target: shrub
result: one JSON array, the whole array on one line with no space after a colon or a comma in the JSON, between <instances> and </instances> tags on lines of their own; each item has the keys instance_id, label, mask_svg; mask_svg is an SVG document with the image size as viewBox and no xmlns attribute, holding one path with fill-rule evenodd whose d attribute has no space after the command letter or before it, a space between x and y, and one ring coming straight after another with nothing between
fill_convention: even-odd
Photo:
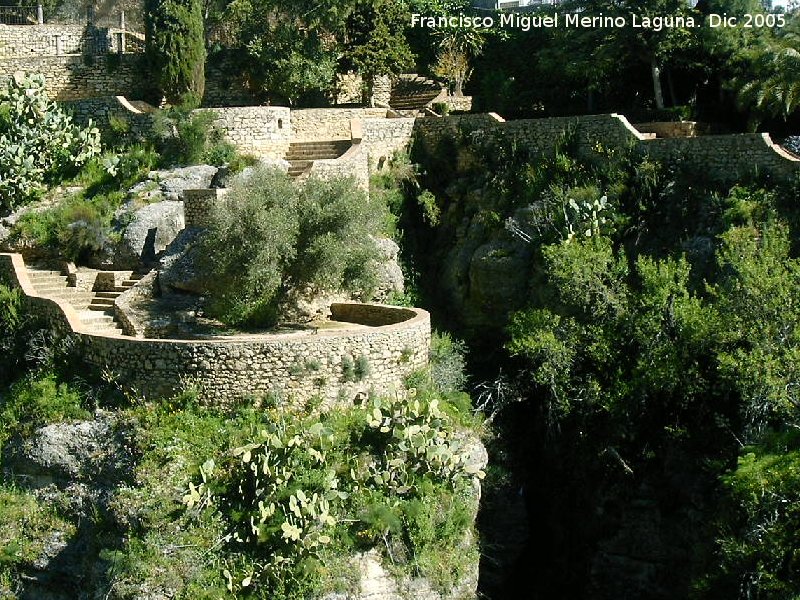
<instances>
[{"instance_id":1,"label":"shrub","mask_svg":"<svg viewBox=\"0 0 800 600\"><path fill-rule=\"evenodd\" d=\"M237 161L237 152L233 145L223 140L222 132L214 126L215 114L210 111L201 111L195 112L179 107L159 111L153 114L152 140L161 158L162 164L166 166L199 164L204 163L220 165Z\"/></svg>"},{"instance_id":2,"label":"shrub","mask_svg":"<svg viewBox=\"0 0 800 600\"><path fill-rule=\"evenodd\" d=\"M467 379L465 371L466 365L464 356L466 345L461 341L453 339L449 333L434 332L432 336L429 354L430 360L431 377L437 389L444 393L463 390Z\"/></svg>"},{"instance_id":3,"label":"shrub","mask_svg":"<svg viewBox=\"0 0 800 600\"><path fill-rule=\"evenodd\" d=\"M16 73L8 81L5 89L0 91L0 172L4 173L0 181L0 209L8 210L19 204L24 204L40 196L49 184L56 183L72 174L83 164L100 152L100 135L98 129L90 125L84 129L73 124L71 118L54 102L48 99L45 90L45 81L42 75L26 76L22 73Z\"/></svg>"},{"instance_id":4,"label":"shrub","mask_svg":"<svg viewBox=\"0 0 800 600\"><path fill-rule=\"evenodd\" d=\"M4 524L0 531L0 595L7 598L16 597L15 590L24 589L25 583L22 573L32 566L50 548L55 532L60 538L69 539L76 533L77 527L60 516L50 502L39 500L34 493L7 486L0 486L0 522Z\"/></svg>"},{"instance_id":5,"label":"shrub","mask_svg":"<svg viewBox=\"0 0 800 600\"><path fill-rule=\"evenodd\" d=\"M796 598L800 593L800 544L796 535L800 529L800 436L795 432L771 434L760 444L744 448L739 458L737 468L721 478L726 492L724 508L718 520L719 533L719 562L710 575L696 584L696 589L703 592L697 596L707 598L740 597L766 599Z\"/></svg>"},{"instance_id":6,"label":"shrub","mask_svg":"<svg viewBox=\"0 0 800 600\"><path fill-rule=\"evenodd\" d=\"M434 578L448 592L463 570L463 543L476 507L469 502L471 481L484 475L469 462L462 435L457 433L440 405L442 399L436 392L416 394L416 389L408 389L410 398L374 399L365 408L355 408L309 417L270 409L254 440L235 449L219 462L207 461L183 498L188 508L200 515L221 514L228 526L224 540L228 566L224 574L231 593L248 592L275 600L318 596L324 572L331 569L332 555L349 555L358 547L382 544L390 557L404 555L409 572Z\"/></svg>"},{"instance_id":7,"label":"shrub","mask_svg":"<svg viewBox=\"0 0 800 600\"><path fill-rule=\"evenodd\" d=\"M371 235L378 234L385 219L385 207L356 189L350 179L323 181L312 179L300 187L295 187L287 175L275 170L261 169L256 171L243 183L232 189L225 202L214 208L208 230L202 240L202 255L209 258L205 268L209 275L211 313L230 325L258 327L270 326L277 322L292 293L307 294L338 290L344 290L367 297L372 290L378 252Z\"/></svg>"},{"instance_id":8,"label":"shrub","mask_svg":"<svg viewBox=\"0 0 800 600\"><path fill-rule=\"evenodd\" d=\"M22 344L21 335L24 328L26 319L22 311L22 295L18 289L12 289L0 283L0 352L5 357L0 366L0 384L10 380L18 371L18 364L21 359L19 355Z\"/></svg>"},{"instance_id":9,"label":"shrub","mask_svg":"<svg viewBox=\"0 0 800 600\"><path fill-rule=\"evenodd\" d=\"M74 262L85 262L94 254L101 250L113 233L113 221L115 212L121 205L124 198L123 193L118 191L96 196L90 199L79 196L75 196L48 210L26 213L17 221L12 229L12 236L16 239L23 239L41 248L46 248Z\"/></svg>"},{"instance_id":10,"label":"shrub","mask_svg":"<svg viewBox=\"0 0 800 600\"><path fill-rule=\"evenodd\" d=\"M83 407L83 398L78 392L65 383L59 381L54 373L48 372L41 374L28 376L12 386L8 393L0 397L0 446L12 435L18 432L28 433L39 427L49 423L72 419L86 418L90 415Z\"/></svg>"}]
</instances>

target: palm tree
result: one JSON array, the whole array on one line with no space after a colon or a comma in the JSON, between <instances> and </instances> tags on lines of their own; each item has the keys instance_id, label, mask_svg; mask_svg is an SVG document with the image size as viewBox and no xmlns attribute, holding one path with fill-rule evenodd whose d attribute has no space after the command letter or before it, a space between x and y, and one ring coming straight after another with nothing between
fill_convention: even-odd
<instances>
[{"instance_id":1,"label":"palm tree","mask_svg":"<svg viewBox=\"0 0 800 600\"><path fill-rule=\"evenodd\" d=\"M737 80L733 83L738 87L738 100L741 106L752 110L756 123L768 116L786 119L800 107L800 35L794 32L787 32L782 36L769 41L764 46L748 51L751 67L747 75L748 81Z\"/></svg>"}]
</instances>

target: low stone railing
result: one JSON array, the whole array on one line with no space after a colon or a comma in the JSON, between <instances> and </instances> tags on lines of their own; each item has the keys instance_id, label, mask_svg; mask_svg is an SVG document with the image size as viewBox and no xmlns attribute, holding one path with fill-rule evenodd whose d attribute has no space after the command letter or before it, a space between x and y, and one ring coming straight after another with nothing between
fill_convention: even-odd
<instances>
[{"instance_id":1,"label":"low stone railing","mask_svg":"<svg viewBox=\"0 0 800 600\"><path fill-rule=\"evenodd\" d=\"M123 388L134 394L153 399L169 397L188 385L199 388L201 400L210 404L224 404L247 400L257 402L270 395L282 401L301 403L317 398L327 406L351 402L357 395L371 392L390 393L401 388L405 377L414 371L427 365L430 340L430 316L425 310L378 305L349 304L333 305L332 312L340 321L337 327L301 330L272 334L245 334L194 339L152 339L103 334L87 330L72 307L64 300L39 296L33 288L21 254L0 254L0 280L22 291L27 310L46 319L59 334L76 336L82 359L88 366L108 371Z\"/></svg>"}]
</instances>

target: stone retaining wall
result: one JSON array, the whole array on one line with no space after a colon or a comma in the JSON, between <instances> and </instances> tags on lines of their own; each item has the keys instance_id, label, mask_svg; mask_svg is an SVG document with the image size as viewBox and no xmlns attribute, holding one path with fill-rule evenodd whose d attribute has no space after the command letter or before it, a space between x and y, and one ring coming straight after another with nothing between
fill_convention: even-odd
<instances>
[{"instance_id":1,"label":"stone retaining wall","mask_svg":"<svg viewBox=\"0 0 800 600\"><path fill-rule=\"evenodd\" d=\"M36 56L14 57L0 59L0 86L5 86L9 78L17 71L44 74L48 94L52 99L62 101L120 95L133 97L140 93L142 73L139 66L142 55L136 54L107 54L99 56Z\"/></svg>"},{"instance_id":2,"label":"stone retaining wall","mask_svg":"<svg viewBox=\"0 0 800 600\"><path fill-rule=\"evenodd\" d=\"M51 24L21 26L0 24L0 58L21 57L56 56L74 54L92 54L99 55L111 52L119 52L119 35L123 30L114 28L79 25Z\"/></svg>"},{"instance_id":3,"label":"stone retaining wall","mask_svg":"<svg viewBox=\"0 0 800 600\"><path fill-rule=\"evenodd\" d=\"M409 147L415 128L415 118L394 118L392 119L366 119L362 121L362 144L366 150L370 172L380 168L396 151L405 149Z\"/></svg>"},{"instance_id":4,"label":"stone retaining wall","mask_svg":"<svg viewBox=\"0 0 800 600\"><path fill-rule=\"evenodd\" d=\"M160 340L101 335L84 330L73 308L63 301L39 297L30 282L20 255L0 254L0 279L23 291L27 310L46 318L60 333L75 335L79 341L78 349L87 365L115 373L117 382L126 389L154 399L171 395L188 383L198 386L204 402L221 404L273 395L286 401L303 402L318 397L328 405L351 402L355 395L368 392L389 393L400 388L406 375L427 364L430 339L430 317L426 311L377 305L362 307L338 306L332 310L341 317L356 321L362 318L376 326L354 325L341 329L324 329L269 335L243 335L201 340Z\"/></svg>"},{"instance_id":5,"label":"stone retaining wall","mask_svg":"<svg viewBox=\"0 0 800 600\"><path fill-rule=\"evenodd\" d=\"M144 137L151 130L151 118L146 112L142 112L132 105L122 96L107 96L101 97L61 102L72 113L74 122L84 126L91 120L102 128L107 128L112 117L125 127L133 140Z\"/></svg>"},{"instance_id":6,"label":"stone retaining wall","mask_svg":"<svg viewBox=\"0 0 800 600\"><path fill-rule=\"evenodd\" d=\"M702 124L691 121L679 121L675 122L656 122L638 123L633 126L642 133L653 133L659 138L693 137L707 133L707 127Z\"/></svg>"},{"instance_id":7,"label":"stone retaining wall","mask_svg":"<svg viewBox=\"0 0 800 600\"><path fill-rule=\"evenodd\" d=\"M418 119L415 125L415 133L423 144L434 145L447 136L470 135L482 140L504 140L529 147L535 152L548 154L553 152L558 141L566 135L573 135L578 154L590 154L600 149L632 148L656 160L667 163L688 161L701 168L710 180L727 183L735 182L745 175L756 173L783 180L791 177L800 170L800 161L771 141L768 134L750 134L660 138L652 139L638 131L621 115L597 115L529 120L505 121L496 115L481 114Z\"/></svg>"},{"instance_id":8,"label":"stone retaining wall","mask_svg":"<svg viewBox=\"0 0 800 600\"><path fill-rule=\"evenodd\" d=\"M357 184L363 190L368 191L370 174L367 150L363 142L354 145L343 155L336 159L317 159L311 165L310 174L323 179L338 177L354 177Z\"/></svg>"},{"instance_id":9,"label":"stone retaining wall","mask_svg":"<svg viewBox=\"0 0 800 600\"><path fill-rule=\"evenodd\" d=\"M214 124L224 132L225 139L236 146L240 151L245 153L272 158L283 158L288 150L291 139L291 112L289 108L281 107L257 106L237 107L198 109L202 111L212 111L218 116Z\"/></svg>"},{"instance_id":10,"label":"stone retaining wall","mask_svg":"<svg viewBox=\"0 0 800 600\"><path fill-rule=\"evenodd\" d=\"M379 118L386 117L387 110L382 108L325 108L321 109L303 109L291 111L293 141L301 142L310 141L347 140L351 139L351 120L356 119Z\"/></svg>"},{"instance_id":11,"label":"stone retaining wall","mask_svg":"<svg viewBox=\"0 0 800 600\"><path fill-rule=\"evenodd\" d=\"M718 135L687 138L656 139L645 142L641 147L652 158L667 163L690 161L700 168L711 180L734 182L747 175L758 174L765 175L779 181L787 180L800 171L800 160L794 157L772 141L768 133L754 134Z\"/></svg>"}]
</instances>

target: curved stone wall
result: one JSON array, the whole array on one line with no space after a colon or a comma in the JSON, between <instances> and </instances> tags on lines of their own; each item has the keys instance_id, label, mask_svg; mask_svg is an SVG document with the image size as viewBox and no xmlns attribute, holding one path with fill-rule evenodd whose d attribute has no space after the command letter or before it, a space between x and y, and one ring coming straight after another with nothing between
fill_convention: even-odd
<instances>
[{"instance_id":1,"label":"curved stone wall","mask_svg":"<svg viewBox=\"0 0 800 600\"><path fill-rule=\"evenodd\" d=\"M351 402L356 395L369 392L390 393L399 388L407 375L427 364L430 339L430 316L425 310L376 305L342 304L332 306L333 316L341 321L336 328L302 330L278 334L240 335L196 340L157 340L98 334L86 331L71 306L62 301L38 296L31 285L22 257L14 254L0 254L0 278L24 293L27 309L48 319L54 328L63 333L76 335L79 340L78 350L87 364L111 373L123 388L148 398L168 397L188 384L198 386L203 402L218 404L254 399L271 395L281 400L301 403L316 398L328 405Z\"/></svg>"}]
</instances>

